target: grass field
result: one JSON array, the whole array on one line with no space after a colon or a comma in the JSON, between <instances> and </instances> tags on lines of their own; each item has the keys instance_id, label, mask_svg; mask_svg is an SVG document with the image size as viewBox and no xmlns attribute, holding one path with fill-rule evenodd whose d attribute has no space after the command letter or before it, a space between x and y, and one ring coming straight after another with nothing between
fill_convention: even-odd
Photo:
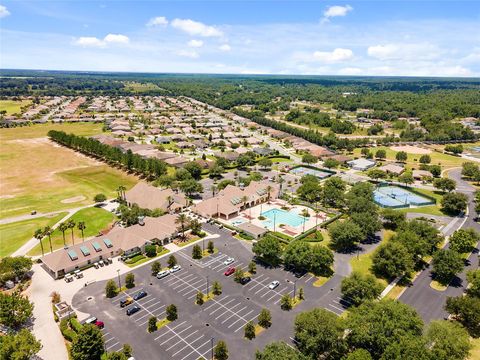
<instances>
[{"instance_id":1,"label":"grass field","mask_svg":"<svg viewBox=\"0 0 480 360\"><path fill-rule=\"evenodd\" d=\"M472 338L471 341L473 347L470 353L470 355L469 360L476 360L480 359L480 338L475 338L477 339Z\"/></svg>"},{"instance_id":2,"label":"grass field","mask_svg":"<svg viewBox=\"0 0 480 360\"><path fill-rule=\"evenodd\" d=\"M29 100L22 100L18 101L12 100L0 100L0 111L6 111L7 116L8 115L19 114L21 113L21 108L25 106L30 105L32 102Z\"/></svg>"},{"instance_id":3,"label":"grass field","mask_svg":"<svg viewBox=\"0 0 480 360\"><path fill-rule=\"evenodd\" d=\"M414 188L417 192L433 197L436 201L436 205L423 206L414 208L410 208L398 209L398 211L405 213L411 212L418 213L434 215L445 216L445 214L441 212L441 207L440 203L443 196L440 192L435 191L431 191L424 189L418 188Z\"/></svg>"},{"instance_id":4,"label":"grass field","mask_svg":"<svg viewBox=\"0 0 480 360\"><path fill-rule=\"evenodd\" d=\"M431 163L433 165L440 165L443 169L461 166L466 160L462 158L446 154L439 152L433 151L429 154L432 160ZM415 168L415 169L419 167L419 162L420 154L408 154L406 164L408 168ZM395 161L395 157L397 152L393 150L388 147L375 147L370 150L375 154L376 150L382 149L386 151L387 159L391 161ZM353 153L355 157L361 157L361 149L356 148Z\"/></svg>"},{"instance_id":5,"label":"grass field","mask_svg":"<svg viewBox=\"0 0 480 360\"><path fill-rule=\"evenodd\" d=\"M125 185L128 189L137 182L137 178L68 149L51 142L45 137L48 130L54 128L85 135L101 132L101 125L95 124L63 124L56 126L51 125L43 126L36 126L8 129L0 129L0 140L2 144L2 150L0 154L0 181L2 185L0 191L0 218L12 217L28 213L34 210L41 212L48 212L72 208L92 203L94 194L103 193L109 197L116 196L115 189L120 185Z\"/></svg>"},{"instance_id":6,"label":"grass field","mask_svg":"<svg viewBox=\"0 0 480 360\"><path fill-rule=\"evenodd\" d=\"M33 237L35 230L48 226L52 226L66 215L67 213L63 212L49 217L39 217L34 219L0 225L0 257L8 256L18 249L25 243Z\"/></svg>"},{"instance_id":7,"label":"grass field","mask_svg":"<svg viewBox=\"0 0 480 360\"><path fill-rule=\"evenodd\" d=\"M115 220L115 216L111 213L101 208L90 207L78 211L71 217L77 225L79 221L84 221L86 226L84 233L85 238L91 237L97 235L100 231L108 228L111 223ZM54 250L63 247L63 238L61 230L56 229L52 235L52 246ZM76 226L73 231L75 243L80 243L82 240L81 232ZM41 255L41 248L39 244L27 254L32 256ZM65 232L65 237L67 245L72 245L72 240L71 231L70 229ZM42 242L46 253L49 252L49 242L48 238L44 238Z\"/></svg>"}]
</instances>

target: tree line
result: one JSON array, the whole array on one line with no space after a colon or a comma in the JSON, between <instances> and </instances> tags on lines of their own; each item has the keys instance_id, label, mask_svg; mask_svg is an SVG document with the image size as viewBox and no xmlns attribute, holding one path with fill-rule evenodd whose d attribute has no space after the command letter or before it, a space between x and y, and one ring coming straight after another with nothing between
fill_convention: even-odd
<instances>
[{"instance_id":1,"label":"tree line","mask_svg":"<svg viewBox=\"0 0 480 360\"><path fill-rule=\"evenodd\" d=\"M137 154L135 154L130 150L123 152L118 148L102 143L95 139L78 136L74 134L68 134L62 131L50 130L47 135L54 141L68 147L88 155L93 156L109 163L121 166L128 171L131 171L150 179L155 179L167 173L167 164L161 160L153 158L144 158Z\"/></svg>"}]
</instances>

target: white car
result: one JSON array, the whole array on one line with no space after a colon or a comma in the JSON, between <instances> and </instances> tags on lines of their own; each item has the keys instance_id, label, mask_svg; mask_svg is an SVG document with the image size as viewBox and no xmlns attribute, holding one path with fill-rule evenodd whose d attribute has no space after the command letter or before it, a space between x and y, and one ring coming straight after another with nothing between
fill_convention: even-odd
<instances>
[{"instance_id":1,"label":"white car","mask_svg":"<svg viewBox=\"0 0 480 360\"><path fill-rule=\"evenodd\" d=\"M279 281L273 281L269 284L268 288L272 290L279 286L280 282L279 284Z\"/></svg>"},{"instance_id":2,"label":"white car","mask_svg":"<svg viewBox=\"0 0 480 360\"><path fill-rule=\"evenodd\" d=\"M232 264L235 260L236 259L230 257L226 259L223 263L224 265L228 265Z\"/></svg>"},{"instance_id":3,"label":"white car","mask_svg":"<svg viewBox=\"0 0 480 360\"><path fill-rule=\"evenodd\" d=\"M168 270L164 270L159 272L158 272L156 276L159 279L163 278L169 275L170 273L170 271Z\"/></svg>"},{"instance_id":4,"label":"white car","mask_svg":"<svg viewBox=\"0 0 480 360\"><path fill-rule=\"evenodd\" d=\"M181 266L180 265L176 265L174 266L170 269L170 273L174 273L181 270Z\"/></svg>"}]
</instances>

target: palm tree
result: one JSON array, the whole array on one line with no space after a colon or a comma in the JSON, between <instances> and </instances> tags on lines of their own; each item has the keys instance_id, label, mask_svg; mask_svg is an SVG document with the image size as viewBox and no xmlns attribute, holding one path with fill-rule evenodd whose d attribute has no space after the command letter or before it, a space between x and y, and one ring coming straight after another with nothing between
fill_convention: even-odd
<instances>
[{"instance_id":1,"label":"palm tree","mask_svg":"<svg viewBox=\"0 0 480 360\"><path fill-rule=\"evenodd\" d=\"M66 246L65 233L65 231L69 228L67 224L63 222L59 224L58 229L62 232L63 238L64 246Z\"/></svg>"},{"instance_id":2,"label":"palm tree","mask_svg":"<svg viewBox=\"0 0 480 360\"><path fill-rule=\"evenodd\" d=\"M184 214L179 214L176 220L175 221L176 224L180 224L180 229L182 233L182 238L185 239L185 225L187 221L187 216Z\"/></svg>"},{"instance_id":3,"label":"palm tree","mask_svg":"<svg viewBox=\"0 0 480 360\"><path fill-rule=\"evenodd\" d=\"M76 224L74 220L73 219L69 219L67 222L67 229L68 227L71 231L72 243L74 246L74 234L73 229L74 229Z\"/></svg>"},{"instance_id":4,"label":"palm tree","mask_svg":"<svg viewBox=\"0 0 480 360\"><path fill-rule=\"evenodd\" d=\"M50 248L51 252L53 252L51 237L53 230L50 226L46 226L43 231L46 236L48 236Z\"/></svg>"},{"instance_id":5,"label":"palm tree","mask_svg":"<svg viewBox=\"0 0 480 360\"><path fill-rule=\"evenodd\" d=\"M84 241L84 231L86 228L85 222L83 221L79 221L77 225L77 228L81 231L82 237L82 241Z\"/></svg>"},{"instance_id":6,"label":"palm tree","mask_svg":"<svg viewBox=\"0 0 480 360\"><path fill-rule=\"evenodd\" d=\"M170 207L173 203L173 196L169 195L166 200L167 200L167 208L170 213Z\"/></svg>"},{"instance_id":7,"label":"palm tree","mask_svg":"<svg viewBox=\"0 0 480 360\"><path fill-rule=\"evenodd\" d=\"M42 256L44 256L44 250L42 240L45 234L44 233L43 229L37 229L34 234L34 237L38 240L39 240L41 248Z\"/></svg>"},{"instance_id":8,"label":"palm tree","mask_svg":"<svg viewBox=\"0 0 480 360\"><path fill-rule=\"evenodd\" d=\"M274 188L270 185L269 184L266 188L267 194L267 201L269 204L271 192L273 189Z\"/></svg>"},{"instance_id":9,"label":"palm tree","mask_svg":"<svg viewBox=\"0 0 480 360\"><path fill-rule=\"evenodd\" d=\"M305 227L306 219L309 215L309 213L307 209L303 209L301 213L301 214L304 218L303 223L303 231L301 232L305 232Z\"/></svg>"},{"instance_id":10,"label":"palm tree","mask_svg":"<svg viewBox=\"0 0 480 360\"><path fill-rule=\"evenodd\" d=\"M212 196L215 196L215 192L217 189L215 185L212 185L210 189L212 192Z\"/></svg>"},{"instance_id":11,"label":"palm tree","mask_svg":"<svg viewBox=\"0 0 480 360\"><path fill-rule=\"evenodd\" d=\"M125 192L126 188L125 186L121 185L116 189L118 196L118 198L122 200L126 200Z\"/></svg>"}]
</instances>

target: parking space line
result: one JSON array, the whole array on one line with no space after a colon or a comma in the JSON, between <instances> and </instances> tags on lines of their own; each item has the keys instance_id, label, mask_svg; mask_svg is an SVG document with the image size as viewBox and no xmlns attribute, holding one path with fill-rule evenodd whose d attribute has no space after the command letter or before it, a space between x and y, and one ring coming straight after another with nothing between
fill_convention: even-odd
<instances>
[{"instance_id":1,"label":"parking space line","mask_svg":"<svg viewBox=\"0 0 480 360\"><path fill-rule=\"evenodd\" d=\"M189 343L180 336L173 330L167 325L165 327L170 331L176 335L191 348L192 348L194 352L195 352L201 357L203 357L201 353Z\"/></svg>"},{"instance_id":2,"label":"parking space line","mask_svg":"<svg viewBox=\"0 0 480 360\"><path fill-rule=\"evenodd\" d=\"M120 342L117 342L111 345L106 347L106 350L109 350L116 345L120 344L118 343Z\"/></svg>"},{"instance_id":3,"label":"parking space line","mask_svg":"<svg viewBox=\"0 0 480 360\"><path fill-rule=\"evenodd\" d=\"M245 306L239 310L235 310L236 313L231 315L222 321L221 324L223 324L227 321L232 317L238 313L242 311L248 307L246 306ZM233 307L230 308L232 309L237 306L242 304L240 303L239 303ZM224 315L225 314L223 314L219 316L215 319L218 319L220 317Z\"/></svg>"},{"instance_id":4,"label":"parking space line","mask_svg":"<svg viewBox=\"0 0 480 360\"><path fill-rule=\"evenodd\" d=\"M161 346L163 345L176 336L181 337L178 335L184 332L192 327L192 325L189 325L189 326L179 332L173 336L173 337L166 340L159 345Z\"/></svg>"},{"instance_id":5,"label":"parking space line","mask_svg":"<svg viewBox=\"0 0 480 360\"><path fill-rule=\"evenodd\" d=\"M244 318L243 317L238 319L237 320L228 326L227 328L231 328L234 324L241 320L244 320L246 324L247 323L249 322ZM247 314L243 315L246 316L252 313L255 310L250 310Z\"/></svg>"},{"instance_id":6,"label":"parking space line","mask_svg":"<svg viewBox=\"0 0 480 360\"><path fill-rule=\"evenodd\" d=\"M271 300L275 297L279 295L275 293L265 301L267 301L267 302Z\"/></svg>"},{"instance_id":7,"label":"parking space line","mask_svg":"<svg viewBox=\"0 0 480 360\"><path fill-rule=\"evenodd\" d=\"M220 306L224 308L226 309L224 310L231 311L228 308L218 301L214 299L211 300ZM238 315L236 315L240 317L242 316ZM192 288L195 288L193 285ZM196 290L199 290L197 287Z\"/></svg>"},{"instance_id":8,"label":"parking space line","mask_svg":"<svg viewBox=\"0 0 480 360\"><path fill-rule=\"evenodd\" d=\"M182 325L186 323L186 321L181 322L183 323L178 324L174 327L172 328L175 329ZM162 337L163 336L167 334L167 332L164 333L154 339L155 341Z\"/></svg>"},{"instance_id":9,"label":"parking space line","mask_svg":"<svg viewBox=\"0 0 480 360\"><path fill-rule=\"evenodd\" d=\"M212 307L216 305L217 304L213 303L211 304L203 310L205 311ZM229 301L224 303L225 305L229 303L234 300L234 298L230 298ZM222 299L222 300L226 300L228 297L229 299L228 294L227 296Z\"/></svg>"},{"instance_id":10,"label":"parking space line","mask_svg":"<svg viewBox=\"0 0 480 360\"><path fill-rule=\"evenodd\" d=\"M144 305L148 304L153 301L158 300L154 297L151 297L151 298L143 302L142 301L142 305Z\"/></svg>"},{"instance_id":11,"label":"parking space line","mask_svg":"<svg viewBox=\"0 0 480 360\"><path fill-rule=\"evenodd\" d=\"M181 352L187 348L187 346L186 346L182 348L177 351L173 354L172 353L172 357L176 356L177 354ZM205 337L203 336L205 335L200 335L200 337L199 337L189 344L193 344L197 341ZM168 348L167 350L169 350Z\"/></svg>"},{"instance_id":12,"label":"parking space line","mask_svg":"<svg viewBox=\"0 0 480 360\"><path fill-rule=\"evenodd\" d=\"M236 329L234 332L236 332L242 329L243 327L244 329L245 324L243 324L243 325ZM251 321L252 321L258 317L258 315L254 315L256 316L252 317L252 319L250 319L247 323Z\"/></svg>"},{"instance_id":13,"label":"parking space line","mask_svg":"<svg viewBox=\"0 0 480 360\"><path fill-rule=\"evenodd\" d=\"M198 332L198 330L195 330L195 331L189 334L182 339L186 339L190 337ZM178 341L178 342L174 344L165 350L169 351L172 348L174 347L182 341Z\"/></svg>"},{"instance_id":14,"label":"parking space line","mask_svg":"<svg viewBox=\"0 0 480 360\"><path fill-rule=\"evenodd\" d=\"M217 308L209 314L210 316L214 314L216 312L222 308L219 307ZM233 298L228 301L229 302L224 303L224 305L228 305L229 304L236 299ZM205 309L203 310L205 311L209 309L207 308ZM212 306L216 305L218 304L212 304Z\"/></svg>"},{"instance_id":15,"label":"parking space line","mask_svg":"<svg viewBox=\"0 0 480 360\"><path fill-rule=\"evenodd\" d=\"M190 356L194 351L191 352L186 355L186 356L181 359L182 360L184 360ZM199 347L197 348L199 349L205 345L211 342L211 340L209 340L203 344ZM207 359L204 355L200 355L200 358L205 359ZM207 350L204 354L208 353L211 350ZM198 351L197 352L198 354Z\"/></svg>"}]
</instances>

